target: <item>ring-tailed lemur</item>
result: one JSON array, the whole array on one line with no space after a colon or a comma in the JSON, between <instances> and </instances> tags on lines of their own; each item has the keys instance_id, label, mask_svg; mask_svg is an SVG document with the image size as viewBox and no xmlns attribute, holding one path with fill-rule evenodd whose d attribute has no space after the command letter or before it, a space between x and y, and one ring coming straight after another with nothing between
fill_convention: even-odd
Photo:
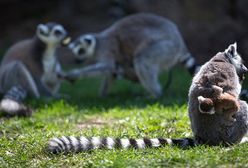
<instances>
[{"instance_id":1,"label":"ring-tailed lemur","mask_svg":"<svg viewBox=\"0 0 248 168\"><path fill-rule=\"evenodd\" d=\"M248 116L247 102L239 100L239 96L241 91L241 80L244 80L243 75L247 73L247 69L244 65L240 56L237 51L237 47L236 43L231 45L223 52L218 53L208 62L202 66L200 70L195 76L191 85L189 93L189 115L191 123L191 127L196 141L201 144L202 143L210 145L217 145L222 144L226 145L230 144L237 143L242 139L247 132L248 125ZM222 94L228 94L235 102L231 103L235 106L233 107L228 107L221 110L214 109L214 112L204 112L200 110L199 96L208 98L212 98L211 96L212 92L207 94L203 95L203 88L209 89L214 86L217 86L223 89ZM228 102L229 100L223 102L224 104ZM239 110L235 112L233 109ZM236 108L238 103L239 108Z\"/></svg>"},{"instance_id":2,"label":"ring-tailed lemur","mask_svg":"<svg viewBox=\"0 0 248 168\"><path fill-rule=\"evenodd\" d=\"M243 142L247 142L248 138L245 136L248 129L248 107L246 102L239 99L240 90L241 90L240 77L247 72L247 68L242 63L241 58L236 49L236 44L228 46L228 49L223 52L219 53L201 67L200 71L194 76L189 92L189 97L188 108L192 131L193 131L194 139L189 138L177 139L156 138L152 139L145 138L141 139L131 139L109 138L111 137L103 138L97 137L87 138L83 136L79 137L74 137L72 136L68 137L54 138L50 140L48 148L50 152L54 153L67 152L78 152L92 149L101 148L113 149L114 148L135 148L140 149L148 147L159 147L165 145L177 145L181 147L187 147L201 144L216 145L229 145ZM235 119L231 120L226 116L229 111L228 109L223 108L221 112L215 111L212 113L204 113L199 110L199 102L198 100L199 96L212 96L212 90L217 90L221 88L218 94L230 94L239 105L239 110L232 114ZM211 93L207 93L208 90ZM235 103L233 103L234 107Z\"/></svg>"},{"instance_id":3,"label":"ring-tailed lemur","mask_svg":"<svg viewBox=\"0 0 248 168\"><path fill-rule=\"evenodd\" d=\"M221 87L214 85L210 85L207 87L199 87L199 91L201 92L201 96L198 96L199 106L199 110L201 113L205 113L214 114L215 112L217 113L221 113L225 112L226 116L226 118L232 121L236 119L233 118L233 116L238 110L239 112L239 103L237 97L237 96L231 94L226 92L223 92L223 90ZM205 79L205 83L208 83L206 82L210 79Z\"/></svg>"},{"instance_id":4,"label":"ring-tailed lemur","mask_svg":"<svg viewBox=\"0 0 248 168\"><path fill-rule=\"evenodd\" d=\"M100 90L100 96L106 96L110 88L112 82L115 76L121 76L132 81L139 81L148 92L155 98L160 96L162 92L158 77L162 70L168 70L176 64L181 63L193 74L197 71L198 67L195 60L188 51L182 37L174 23L162 17L150 14L136 14L122 19L107 29L99 33L82 35L68 46L73 52L77 60L93 62L96 62L80 69L76 69L64 74L60 74L61 77L72 81L80 78L92 76L99 76L104 78Z\"/></svg>"},{"instance_id":5,"label":"ring-tailed lemur","mask_svg":"<svg viewBox=\"0 0 248 168\"><path fill-rule=\"evenodd\" d=\"M4 96L0 103L0 110L10 115L20 115L27 116L31 115L32 111L31 109L25 106L22 102L26 97L28 95L38 98L43 95L46 96L55 96L58 90L60 85L60 81L57 76L57 72L61 71L60 65L56 56L56 51L58 47L62 44L64 45L69 44L70 40L65 29L60 24L54 23L48 23L46 24L40 24L37 26L36 35L31 39L24 40L19 42L11 47L5 54L0 66L0 91Z\"/></svg>"}]
</instances>

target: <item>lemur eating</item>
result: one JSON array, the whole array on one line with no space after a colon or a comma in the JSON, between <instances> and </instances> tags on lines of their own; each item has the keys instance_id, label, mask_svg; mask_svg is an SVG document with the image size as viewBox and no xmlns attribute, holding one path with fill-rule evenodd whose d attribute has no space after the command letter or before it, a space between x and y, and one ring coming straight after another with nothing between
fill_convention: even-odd
<instances>
[{"instance_id":1,"label":"lemur eating","mask_svg":"<svg viewBox=\"0 0 248 168\"><path fill-rule=\"evenodd\" d=\"M116 77L123 77L131 81L140 82L145 89L150 93L152 97L157 98L162 95L162 89L158 79L159 75L162 70L168 70L178 63L182 63L193 75L198 70L199 66L198 67L195 60L189 52L177 27L174 23L167 19L156 15L143 13L129 16L118 21L108 28L99 33L95 33L82 35L72 42L69 47L75 55L76 59L80 61L90 62L93 63L80 69L75 69L59 76L71 81L81 78L94 76L103 77L102 84L100 90L100 96L106 96L108 93L113 81Z\"/></svg>"},{"instance_id":2,"label":"lemur eating","mask_svg":"<svg viewBox=\"0 0 248 168\"><path fill-rule=\"evenodd\" d=\"M66 45L71 41L62 25L55 23L49 23L45 24L39 24L37 27L35 36L33 38L21 41L15 44L8 49L4 56L0 66L0 91L3 95L3 98L0 103L0 111L1 111L10 115L30 116L33 110L23 104L23 100L28 96L32 96L36 98L40 98L42 96L56 96L58 90L60 85L61 80L57 77L57 73L61 71L61 68L57 58L56 53L57 48L61 45Z\"/></svg>"},{"instance_id":3,"label":"lemur eating","mask_svg":"<svg viewBox=\"0 0 248 168\"><path fill-rule=\"evenodd\" d=\"M241 90L241 83L244 78L242 77L247 73L247 69L244 65L240 56L237 51L237 47L236 43L231 45L223 52L218 53L209 61L205 63L194 77L189 92L189 96L188 109L191 126L194 138L171 139L165 138L154 138L150 139L146 138L136 139L125 139L106 137L72 137L74 136L67 137L63 136L60 138L54 138L49 141L48 150L54 154L64 152L77 152L90 150L100 148L112 149L117 148L133 148L140 149L150 147L158 147L166 145L176 145L182 147L187 147L204 144L212 146L213 145L229 145L247 142L246 136L248 128L248 107L246 102L239 99L239 95ZM208 99L214 103L209 105L211 110L202 111L201 104L206 102L200 98ZM229 105L228 108L222 108L228 101L233 107Z\"/></svg>"}]
</instances>

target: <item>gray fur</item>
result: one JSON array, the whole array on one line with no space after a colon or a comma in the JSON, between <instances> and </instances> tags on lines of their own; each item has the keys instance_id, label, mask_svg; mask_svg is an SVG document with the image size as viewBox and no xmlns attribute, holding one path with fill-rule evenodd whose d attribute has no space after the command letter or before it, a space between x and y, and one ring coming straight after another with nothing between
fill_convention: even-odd
<instances>
[{"instance_id":1,"label":"gray fur","mask_svg":"<svg viewBox=\"0 0 248 168\"><path fill-rule=\"evenodd\" d=\"M93 138L79 137L68 137L54 138L49 141L48 150L54 154L64 152L77 152L90 150L100 148L112 149L117 148L132 148L141 149L149 147L159 147L165 145L176 145L183 148L190 147L201 144L214 145L230 145L240 143L246 143L248 139L245 135L247 134L248 126L248 107L246 102L239 99L239 96L241 88L239 75L243 76L244 73L247 73L247 70L242 63L237 62L233 66L233 61L229 60L234 58L233 55L226 55L229 50L224 51L226 52L219 53L208 62L202 66L200 70L193 79L189 92L189 98L188 107L192 130L194 135L194 139L187 138L177 139L158 138L150 139L146 138L140 139L130 139L91 137ZM198 98L200 96L212 96L212 86L221 92L228 93L239 101L240 108L234 115L235 120L229 120L225 115L225 109L222 114L217 112L211 113L204 113L200 112ZM242 61L241 56L235 55L241 58L238 60Z\"/></svg>"},{"instance_id":2,"label":"gray fur","mask_svg":"<svg viewBox=\"0 0 248 168\"><path fill-rule=\"evenodd\" d=\"M241 91L240 79L239 76L242 71L242 60L240 56L234 55L229 55L229 48L225 52L219 53L215 56L208 62L203 65L200 70L193 79L189 92L189 100L188 104L189 108L188 110L191 123L191 127L194 134L196 141L200 144L219 145L221 144L226 145L235 143L239 143L247 132L248 126L247 103L239 99L239 95ZM225 116L225 111L222 113L213 113L215 114L201 113L199 110L199 106L198 97L202 95L202 88L208 88L214 85L218 86L222 88L224 93L227 93L234 96L240 105L240 110L235 113L234 116L235 120L228 120ZM239 62L234 64L232 60L234 57L238 57ZM247 69L243 67L245 72Z\"/></svg>"},{"instance_id":3,"label":"gray fur","mask_svg":"<svg viewBox=\"0 0 248 168\"><path fill-rule=\"evenodd\" d=\"M175 24L164 18L150 14L137 14L125 18L119 21L100 33L82 35L72 43L69 46L78 60L83 60L87 62L97 62L78 70L73 70L61 76L69 80L77 80L75 79L91 76L99 76L104 78L100 93L101 97L107 95L108 91L113 80L109 77L121 76L132 81L139 81L146 90L154 97L159 97L162 93L162 89L158 77L162 70L168 70L176 64L178 63L182 63L193 73L196 71L197 67L194 59L189 52ZM102 66L98 66L100 63Z\"/></svg>"},{"instance_id":4,"label":"gray fur","mask_svg":"<svg viewBox=\"0 0 248 168\"><path fill-rule=\"evenodd\" d=\"M0 70L0 93L5 94L0 104L0 110L8 114L15 115L25 115L23 116L31 115L31 110L22 103L27 96L31 96L36 98L40 98L42 96L56 96L61 80L57 77L57 73L61 71L59 63L57 59L56 52L57 49L67 36L67 33L61 25L54 23L49 23L45 24L41 24L37 26L36 34L34 38L21 41L12 46L5 54L1 63ZM20 88L17 93L15 88ZM11 104L8 107L8 103ZM12 108L10 108L12 104Z\"/></svg>"}]
</instances>

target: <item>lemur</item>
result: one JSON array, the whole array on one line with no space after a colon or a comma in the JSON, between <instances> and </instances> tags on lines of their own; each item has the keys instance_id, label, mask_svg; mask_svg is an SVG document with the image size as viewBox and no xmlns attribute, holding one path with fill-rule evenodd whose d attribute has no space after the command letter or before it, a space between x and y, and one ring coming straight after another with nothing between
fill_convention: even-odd
<instances>
[{"instance_id":1,"label":"lemur","mask_svg":"<svg viewBox=\"0 0 248 168\"><path fill-rule=\"evenodd\" d=\"M221 87L214 85L210 85L212 86L204 87L199 87L199 91L201 91L201 96L198 96L199 106L199 111L202 113L207 113L214 114L215 112L220 113L224 111L225 111L226 117L230 119L231 120L236 120L233 118L233 114L237 112L239 109L239 104L237 100L237 97L228 93L223 93L223 89ZM207 82L206 79L205 82Z\"/></svg>"},{"instance_id":2,"label":"lemur","mask_svg":"<svg viewBox=\"0 0 248 168\"><path fill-rule=\"evenodd\" d=\"M56 53L57 48L62 44L65 45L69 43L70 39L62 25L55 23L49 23L45 24L39 24L37 27L35 36L33 38L21 41L11 46L5 54L1 63L0 68L0 91L3 95L3 98L0 103L0 111L11 115L30 116L33 110L23 104L23 100L28 96L32 96L36 98L40 98L42 96L56 96L58 90L60 85L60 79L58 79L57 74L61 69L60 65L57 58Z\"/></svg>"},{"instance_id":3,"label":"lemur","mask_svg":"<svg viewBox=\"0 0 248 168\"><path fill-rule=\"evenodd\" d=\"M67 137L63 136L60 138L54 138L49 141L48 150L54 154L64 152L77 152L90 150L100 148L112 149L117 148L132 148L141 149L149 147L158 147L166 145L176 145L184 148L204 144L212 146L215 145L229 145L247 142L248 138L244 136L247 134L248 126L248 107L246 102L239 99L239 96L241 88L240 84L244 74L247 73L247 68L243 65L242 60L236 49L236 44L232 44L223 52L221 52L216 55L209 61L204 64L194 77L189 90L189 94L188 111L194 138L171 139L165 138L156 138L150 139L146 138L136 139L125 139L106 137L107 138L97 137L92 137L88 138L83 136L79 137L72 137L74 136ZM226 116L229 111L228 109L223 108L221 112L215 111L213 113L207 112L202 112L199 108L200 103L199 100L199 96L209 96L213 100L218 100L212 96L213 90L220 90L215 92L217 97L220 94L229 94L234 102L232 102L233 106L239 105L239 110L232 113L233 120ZM205 79L207 74L208 81ZM223 101L224 105L227 102Z\"/></svg>"},{"instance_id":4,"label":"lemur","mask_svg":"<svg viewBox=\"0 0 248 168\"><path fill-rule=\"evenodd\" d=\"M247 73L247 69L242 62L242 58L237 51L237 47L236 42L227 48L224 52L217 53L211 60L203 65L200 70L195 76L189 91L189 116L190 118L192 131L193 131L195 140L200 144L217 145L221 144L226 145L240 142L241 140L247 132L248 125L247 112L247 104L245 101L241 101L239 97L241 90L241 83L243 79L243 75ZM211 98L211 92L207 94L203 95L204 91L204 87L206 89L212 88L215 89L219 86L222 90L222 94L227 94L229 98L225 99L222 106L225 106L229 101L229 105L233 103L233 107L226 106L220 110L215 108L212 112L202 111L200 107L202 103L200 99L205 98ZM230 103L230 99L234 101Z\"/></svg>"},{"instance_id":5,"label":"lemur","mask_svg":"<svg viewBox=\"0 0 248 168\"><path fill-rule=\"evenodd\" d=\"M98 33L82 35L70 44L68 45L76 57L76 60L81 61L91 62L91 64L82 68L72 70L64 74L58 75L62 78L72 81L83 77L98 76L104 78L100 89L100 96L106 96L115 77L123 77L131 81L140 82L143 86L152 96L156 98L162 95L162 89L158 78L161 71L171 69L176 63L181 63L189 70L191 74L195 73L199 67L196 63L194 57L190 54L176 25L167 19L153 14L142 13L129 16L122 19L103 31Z\"/></svg>"}]
</instances>

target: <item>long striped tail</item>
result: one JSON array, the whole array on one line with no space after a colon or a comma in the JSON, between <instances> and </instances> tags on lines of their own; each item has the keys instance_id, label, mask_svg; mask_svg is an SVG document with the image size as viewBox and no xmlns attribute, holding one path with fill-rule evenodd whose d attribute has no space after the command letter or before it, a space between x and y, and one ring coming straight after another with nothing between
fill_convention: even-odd
<instances>
[{"instance_id":1,"label":"long striped tail","mask_svg":"<svg viewBox=\"0 0 248 168\"><path fill-rule=\"evenodd\" d=\"M195 75L199 70L200 69L200 65L198 65L194 57L192 56L190 56L192 55L188 53L188 57L185 59L181 61L181 62L185 68L189 71L191 75Z\"/></svg>"},{"instance_id":2,"label":"long striped tail","mask_svg":"<svg viewBox=\"0 0 248 168\"><path fill-rule=\"evenodd\" d=\"M177 139L158 138L150 139L146 138L138 139L125 139L106 137L107 138L99 137L92 137L88 138L83 136L79 137L72 137L74 136L67 137L63 136L60 138L54 138L49 141L48 150L50 152L54 154L63 153L75 152L79 152L91 150L96 149L123 149L132 148L139 149L150 148L154 147L154 148L163 146L168 145L175 145L183 148L195 146L195 142L194 140L189 138Z\"/></svg>"}]
</instances>

